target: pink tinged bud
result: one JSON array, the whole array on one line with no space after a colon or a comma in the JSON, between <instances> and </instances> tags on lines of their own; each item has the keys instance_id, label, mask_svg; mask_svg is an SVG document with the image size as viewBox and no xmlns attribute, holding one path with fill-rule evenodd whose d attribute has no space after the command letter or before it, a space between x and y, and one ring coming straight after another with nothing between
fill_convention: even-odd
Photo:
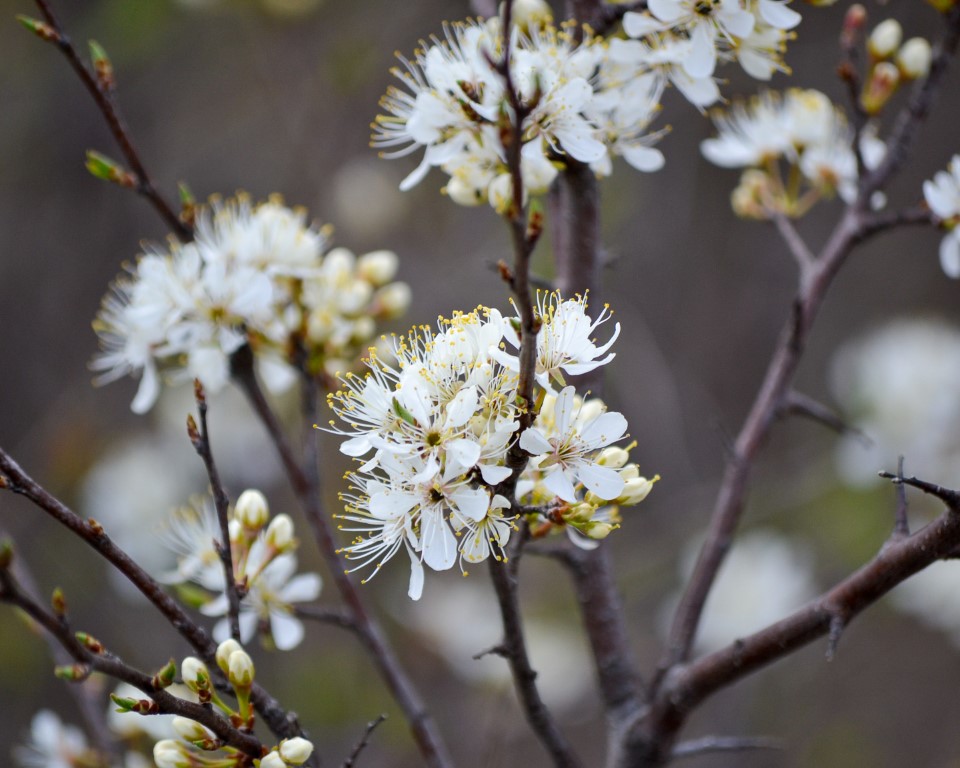
<instances>
[{"instance_id":1,"label":"pink tinged bud","mask_svg":"<svg viewBox=\"0 0 960 768\"><path fill-rule=\"evenodd\" d=\"M235 640L231 638L224 641L218 646L216 653L216 661L221 670L226 674L229 670L229 659L231 654L236 651L243 651L242 646Z\"/></svg>"},{"instance_id":2,"label":"pink tinged bud","mask_svg":"<svg viewBox=\"0 0 960 768\"><path fill-rule=\"evenodd\" d=\"M269 507L265 496L258 490L250 489L243 492L237 500L235 507L235 515L245 528L256 531L266 525L269 519Z\"/></svg>"},{"instance_id":3,"label":"pink tinged bud","mask_svg":"<svg viewBox=\"0 0 960 768\"><path fill-rule=\"evenodd\" d=\"M844 46L849 47L853 47L859 38L862 31L866 24L867 18L867 11L863 5L858 3L851 6L845 15L842 29L841 40Z\"/></svg>"},{"instance_id":4,"label":"pink tinged bud","mask_svg":"<svg viewBox=\"0 0 960 768\"><path fill-rule=\"evenodd\" d=\"M282 740L279 746L279 753L284 762L290 765L299 766L308 760L314 749L313 745L309 740L299 737Z\"/></svg>"},{"instance_id":5,"label":"pink tinged bud","mask_svg":"<svg viewBox=\"0 0 960 768\"><path fill-rule=\"evenodd\" d=\"M930 43L925 38L915 37L905 42L898 54L896 62L903 76L908 79L918 79L927 75L931 64L932 54Z\"/></svg>"},{"instance_id":6,"label":"pink tinged bud","mask_svg":"<svg viewBox=\"0 0 960 768\"><path fill-rule=\"evenodd\" d=\"M867 43L868 50L872 56L878 59L886 59L892 56L898 49L902 40L902 27L898 21L892 18L884 21L874 28L869 37Z\"/></svg>"},{"instance_id":7,"label":"pink tinged bud","mask_svg":"<svg viewBox=\"0 0 960 768\"><path fill-rule=\"evenodd\" d=\"M246 689L250 688L253 682L255 672L253 663L249 655L244 650L235 650L230 655L228 659L228 678L233 687Z\"/></svg>"},{"instance_id":8,"label":"pink tinged bud","mask_svg":"<svg viewBox=\"0 0 960 768\"><path fill-rule=\"evenodd\" d=\"M281 757L278 752L271 752L260 760L259 768L287 768L286 764Z\"/></svg>"},{"instance_id":9,"label":"pink tinged bud","mask_svg":"<svg viewBox=\"0 0 960 768\"><path fill-rule=\"evenodd\" d=\"M883 61L874 66L870 77L865 87L861 100L862 106L868 115L876 115L881 111L899 86L900 78L900 70L892 63Z\"/></svg>"},{"instance_id":10,"label":"pink tinged bud","mask_svg":"<svg viewBox=\"0 0 960 768\"><path fill-rule=\"evenodd\" d=\"M285 551L295 546L294 537L294 527L292 519L287 514L279 514L271 521L266 534L267 543L278 551Z\"/></svg>"}]
</instances>

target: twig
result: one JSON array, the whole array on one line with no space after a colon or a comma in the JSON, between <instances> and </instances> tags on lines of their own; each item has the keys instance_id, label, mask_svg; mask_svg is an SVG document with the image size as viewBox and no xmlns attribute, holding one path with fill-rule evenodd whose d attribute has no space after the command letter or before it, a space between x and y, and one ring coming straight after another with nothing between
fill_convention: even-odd
<instances>
[{"instance_id":1,"label":"twig","mask_svg":"<svg viewBox=\"0 0 960 768\"><path fill-rule=\"evenodd\" d=\"M788 247L800 270L801 275L805 275L812 267L815 257L790 219L781 211L774 211L772 220L782 238Z\"/></svg>"},{"instance_id":2,"label":"twig","mask_svg":"<svg viewBox=\"0 0 960 768\"><path fill-rule=\"evenodd\" d=\"M215 657L217 645L206 631L190 618L178 602L168 595L157 582L109 538L101 525L94 520L84 520L48 492L28 475L4 450L0 447L0 489L6 489L23 496L82 539L130 581L167 620L209 666L213 674L220 674ZM251 700L260 716L275 735L285 738L303 735L298 724L261 685L254 683L251 693Z\"/></svg>"},{"instance_id":3,"label":"twig","mask_svg":"<svg viewBox=\"0 0 960 768\"><path fill-rule=\"evenodd\" d=\"M105 88L86 66L54 13L48 0L35 0L42 15L57 35L51 40L66 58L94 100L108 127L136 178L136 191L150 202L156 211L180 240L186 242L192 239L194 230L180 219L156 188L141 159L111 91Z\"/></svg>"},{"instance_id":4,"label":"twig","mask_svg":"<svg viewBox=\"0 0 960 768\"><path fill-rule=\"evenodd\" d=\"M504 629L501 655L508 661L523 711L529 724L548 752L557 768L578 768L581 763L540 696L536 683L537 673L533 670L527 651L517 593L517 573L519 558L511 557L504 562L490 561L490 571L501 613ZM515 545L510 549L519 549Z\"/></svg>"},{"instance_id":5,"label":"twig","mask_svg":"<svg viewBox=\"0 0 960 768\"><path fill-rule=\"evenodd\" d=\"M883 478L890 479L896 484L902 484L917 488L925 493L936 497L945 503L952 511L960 512L960 492L932 483L913 477L904 477L899 473L895 475L888 472L883 471L878 474Z\"/></svg>"},{"instance_id":6,"label":"twig","mask_svg":"<svg viewBox=\"0 0 960 768\"><path fill-rule=\"evenodd\" d=\"M897 495L897 506L895 515L894 536L898 538L909 536L908 504L906 494L906 488L903 481L904 475L904 458L901 454L898 459L897 475L895 479L895 483Z\"/></svg>"},{"instance_id":7,"label":"twig","mask_svg":"<svg viewBox=\"0 0 960 768\"><path fill-rule=\"evenodd\" d=\"M331 624L354 632L358 631L356 623L348 611L340 609L309 606L294 606L295 615L301 618L321 623Z\"/></svg>"},{"instance_id":8,"label":"twig","mask_svg":"<svg viewBox=\"0 0 960 768\"><path fill-rule=\"evenodd\" d=\"M886 230L905 226L930 225L936 222L934 215L926 205L920 205L915 207L894 211L884 211L873 215L867 218L864 223L864 229L869 234L875 234Z\"/></svg>"},{"instance_id":9,"label":"twig","mask_svg":"<svg viewBox=\"0 0 960 768\"><path fill-rule=\"evenodd\" d=\"M335 542L327 514L323 507L320 490L317 437L317 430L310 428L316 419L317 400L315 380L305 374L304 381L305 421L304 462L301 466L279 421L265 397L254 372L252 351L246 345L231 356L231 371L234 379L248 398L254 411L266 429L280 458L288 479L309 524L321 555L327 564L334 582L363 642L403 713L426 764L432 768L445 768L453 764L443 740L419 693L402 667L378 623L369 613L357 589L347 574Z\"/></svg>"},{"instance_id":10,"label":"twig","mask_svg":"<svg viewBox=\"0 0 960 768\"><path fill-rule=\"evenodd\" d=\"M220 528L221 541L216 543L216 548L222 562L225 579L225 590L228 601L228 616L232 637L239 641L240 637L239 615L240 611L240 596L235 576L229 528L229 499L220 479L211 448L207 420L207 404L205 394L200 380L195 378L194 385L195 398L200 422L199 431L191 415L188 419L188 432L192 445L203 461L209 480Z\"/></svg>"},{"instance_id":11,"label":"twig","mask_svg":"<svg viewBox=\"0 0 960 768\"><path fill-rule=\"evenodd\" d=\"M873 442L862 431L846 423L840 415L825 405L814 399L795 390L789 390L780 411L785 414L795 414L807 417L822 424L838 433L855 435L866 444Z\"/></svg>"},{"instance_id":12,"label":"twig","mask_svg":"<svg viewBox=\"0 0 960 768\"><path fill-rule=\"evenodd\" d=\"M368 743L371 735L376 728L387 719L387 714L380 714L376 719L368 723L364 733L359 741L354 747L346 761L342 764L342 768L353 768L356 760Z\"/></svg>"},{"instance_id":13,"label":"twig","mask_svg":"<svg viewBox=\"0 0 960 768\"><path fill-rule=\"evenodd\" d=\"M88 670L98 671L134 686L150 697L157 706L157 713L176 714L196 721L207 727L226 744L234 747L253 757L260 757L264 747L255 735L239 730L209 707L181 699L154 685L151 676L130 666L98 644L93 651L90 643L85 644L73 633L65 620L52 614L23 591L16 582L8 569L0 569L0 600L20 608L57 640L80 666L75 673L81 680Z\"/></svg>"},{"instance_id":14,"label":"twig","mask_svg":"<svg viewBox=\"0 0 960 768\"><path fill-rule=\"evenodd\" d=\"M868 118L861 101L862 81L860 70L860 50L863 40L863 30L866 23L866 12L862 6L854 5L849 8L844 19L840 40L840 63L838 67L838 75L846 86L849 105L853 114L852 125L854 130L853 147L857 164L858 176L862 176L865 168L860 143L861 134L867 122Z\"/></svg>"},{"instance_id":15,"label":"twig","mask_svg":"<svg viewBox=\"0 0 960 768\"><path fill-rule=\"evenodd\" d=\"M720 752L738 752L758 750L783 750L783 744L778 740L766 737L731 737L710 736L678 743L673 749L672 758L679 759Z\"/></svg>"}]
</instances>

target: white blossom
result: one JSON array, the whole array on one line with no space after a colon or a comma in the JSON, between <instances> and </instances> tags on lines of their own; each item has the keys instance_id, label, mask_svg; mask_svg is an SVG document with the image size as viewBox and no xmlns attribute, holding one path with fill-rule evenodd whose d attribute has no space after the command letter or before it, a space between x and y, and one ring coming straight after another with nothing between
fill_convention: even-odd
<instances>
[{"instance_id":1,"label":"white blossom","mask_svg":"<svg viewBox=\"0 0 960 768\"><path fill-rule=\"evenodd\" d=\"M947 228L948 232L941 241L940 252L940 260L942 269L949 277L960 278L960 227L956 226L960 223L960 155L955 155L951 160L946 171L938 171L932 180L925 181L923 185L923 193L928 206Z\"/></svg>"}]
</instances>

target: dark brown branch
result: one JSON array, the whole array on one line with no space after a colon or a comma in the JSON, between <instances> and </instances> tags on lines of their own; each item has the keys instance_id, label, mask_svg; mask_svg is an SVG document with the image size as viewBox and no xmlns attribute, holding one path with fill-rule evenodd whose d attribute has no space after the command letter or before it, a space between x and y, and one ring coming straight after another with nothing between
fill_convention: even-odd
<instances>
[{"instance_id":1,"label":"dark brown branch","mask_svg":"<svg viewBox=\"0 0 960 768\"><path fill-rule=\"evenodd\" d=\"M895 521L893 534L895 538L902 538L909 535L908 505L904 480L904 458L902 455L898 457L898 463L897 474L894 480L897 493L897 505L895 515Z\"/></svg>"},{"instance_id":2,"label":"dark brown branch","mask_svg":"<svg viewBox=\"0 0 960 768\"><path fill-rule=\"evenodd\" d=\"M868 118L861 101L862 79L860 70L861 64L861 48L863 41L863 33L867 18L866 12L862 6L854 5L849 8L844 19L840 40L840 61L837 73L846 86L849 105L853 114L852 123L854 131L853 145L859 176L863 175L865 167L860 144L860 139Z\"/></svg>"},{"instance_id":3,"label":"dark brown branch","mask_svg":"<svg viewBox=\"0 0 960 768\"><path fill-rule=\"evenodd\" d=\"M916 226L931 225L935 223L935 218L932 212L924 205L897 211L886 211L875 214L866 219L864 223L865 233L872 235L887 230L904 226Z\"/></svg>"},{"instance_id":4,"label":"dark brown branch","mask_svg":"<svg viewBox=\"0 0 960 768\"><path fill-rule=\"evenodd\" d=\"M490 571L501 613L504 629L503 642L495 652L504 657L509 663L516 691L526 718L532 729L552 758L553 764L559 768L577 768L581 763L540 696L536 683L537 674L533 669L529 659L523 629L517 590L517 576L519 557L510 557L501 562L490 559ZM515 545L508 548L514 550L520 549Z\"/></svg>"},{"instance_id":5,"label":"dark brown branch","mask_svg":"<svg viewBox=\"0 0 960 768\"><path fill-rule=\"evenodd\" d=\"M252 351L246 345L231 357L231 371L234 379L246 395L254 411L266 429L277 451L288 479L307 520L321 555L329 567L331 576L361 639L369 652L378 670L404 714L418 747L428 766L442 768L453 764L442 738L419 693L406 673L378 623L369 613L356 587L347 575L345 565L338 552L329 518L323 507L320 490L317 432L312 426L316 420L317 406L316 382L304 374L304 413L305 425L303 466L298 460L280 422L263 393L254 371Z\"/></svg>"},{"instance_id":6,"label":"dark brown branch","mask_svg":"<svg viewBox=\"0 0 960 768\"><path fill-rule=\"evenodd\" d=\"M58 47L91 95L136 179L136 191L150 202L159 215L181 241L186 242L193 238L193 230L180 219L155 186L140 157L111 90L103 87L98 79L83 62L67 34L60 24L48 0L35 0L43 17L56 33L56 37L51 41Z\"/></svg>"},{"instance_id":7,"label":"dark brown branch","mask_svg":"<svg viewBox=\"0 0 960 768\"><path fill-rule=\"evenodd\" d=\"M356 623L348 611L342 609L308 606L295 606L294 611L297 616L307 620L333 625L345 629L356 632L358 631Z\"/></svg>"},{"instance_id":8,"label":"dark brown branch","mask_svg":"<svg viewBox=\"0 0 960 768\"><path fill-rule=\"evenodd\" d=\"M896 484L904 484L918 489L929 495L934 496L942 501L952 509L960 509L960 493L951 489L913 477L904 477L899 474L895 475L888 472L880 472L879 476L885 478L890 479Z\"/></svg>"},{"instance_id":9,"label":"dark brown branch","mask_svg":"<svg viewBox=\"0 0 960 768\"><path fill-rule=\"evenodd\" d=\"M672 753L672 759L679 759L720 752L741 752L759 750L783 750L783 744L775 739L760 737L727 737L709 736L683 742L675 746Z\"/></svg>"},{"instance_id":10,"label":"dark brown branch","mask_svg":"<svg viewBox=\"0 0 960 768\"><path fill-rule=\"evenodd\" d=\"M109 538L100 524L93 520L85 521L48 492L28 475L19 466L1 447L0 449L0 486L23 496L82 539L130 581L167 620L207 664L213 674L219 674L215 656L217 645L203 628L194 622L177 601L168 595L157 582ZM304 735L294 717L287 714L276 700L256 682L251 692L251 700L260 716L275 735L285 738Z\"/></svg>"},{"instance_id":11,"label":"dark brown branch","mask_svg":"<svg viewBox=\"0 0 960 768\"><path fill-rule=\"evenodd\" d=\"M853 434L868 444L872 441L860 430L848 424L838 413L816 400L795 390L790 390L785 397L781 410L782 414L800 415L822 424L835 432L842 434Z\"/></svg>"},{"instance_id":12,"label":"dark brown branch","mask_svg":"<svg viewBox=\"0 0 960 768\"><path fill-rule=\"evenodd\" d=\"M354 747L346 761L342 764L342 768L352 768L360 754L367 745L374 730L387 719L387 714L380 714L376 719L368 723L362 737Z\"/></svg>"},{"instance_id":13,"label":"dark brown branch","mask_svg":"<svg viewBox=\"0 0 960 768\"><path fill-rule=\"evenodd\" d=\"M221 540L215 544L224 569L226 595L228 599L228 616L232 637L239 642L240 638L239 616L240 610L240 596L236 582L231 548L229 528L229 499L221 481L211 449L207 419L207 402L200 379L196 379L194 383L195 397L200 422L199 431L191 416L188 420L188 432L192 445L203 461L208 477L220 528Z\"/></svg>"},{"instance_id":14,"label":"dark brown branch","mask_svg":"<svg viewBox=\"0 0 960 768\"><path fill-rule=\"evenodd\" d=\"M20 608L60 643L76 662L91 670L101 672L136 687L153 700L162 714L174 714L194 720L209 728L219 739L251 756L258 758L265 752L258 738L250 733L239 730L209 707L181 699L154 685L151 676L128 665L118 657L104 650L96 652L80 642L64 619L52 614L21 589L8 569L0 569L0 600Z\"/></svg>"}]
</instances>

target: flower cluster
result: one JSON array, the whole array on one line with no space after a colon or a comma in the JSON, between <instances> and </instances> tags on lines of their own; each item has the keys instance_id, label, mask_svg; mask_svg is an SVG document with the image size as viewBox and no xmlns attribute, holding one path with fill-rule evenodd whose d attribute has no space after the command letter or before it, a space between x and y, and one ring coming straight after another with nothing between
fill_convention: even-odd
<instances>
[{"instance_id":1,"label":"flower cluster","mask_svg":"<svg viewBox=\"0 0 960 768\"><path fill-rule=\"evenodd\" d=\"M820 198L837 194L848 203L856 197L858 176L857 159L853 147L854 133L840 110L820 91L791 89L783 93L765 92L746 103L738 103L728 110L717 112L712 116L720 134L701 143L701 150L706 158L717 165L729 168L747 168L732 196L733 208L738 215L749 218L765 219L780 214L794 217L802 215ZM885 147L869 127L861 136L860 150L866 168L876 167L882 159ZM781 160L787 167L786 175L781 168Z\"/></svg>"},{"instance_id":2,"label":"flower cluster","mask_svg":"<svg viewBox=\"0 0 960 768\"><path fill-rule=\"evenodd\" d=\"M294 361L305 353L307 367L312 373L351 365L364 345L376 334L375 320L400 315L409 303L409 289L403 283L390 283L396 268L396 256L383 250L357 258L346 249L335 249L324 257L328 231L307 226L305 211L287 208L277 198L255 206L243 196L225 201L216 200L197 212L195 240L184 244L172 239L166 248L150 246L127 275L118 278L104 301L94 326L100 337L102 350L90 366L101 373L98 382L109 382L129 373L141 375L141 384L131 407L138 414L150 409L160 393L160 370L168 371L173 381L198 378L209 392L219 391L230 378L230 356L247 344L254 351L263 380L271 391L282 391L295 381Z\"/></svg>"},{"instance_id":3,"label":"flower cluster","mask_svg":"<svg viewBox=\"0 0 960 768\"><path fill-rule=\"evenodd\" d=\"M925 181L923 185L923 193L927 204L947 231L940 245L940 260L943 270L949 277L960 278L960 228L956 225L960 224L960 155L955 155L951 160L946 171L939 171L932 180Z\"/></svg>"},{"instance_id":4,"label":"flower cluster","mask_svg":"<svg viewBox=\"0 0 960 768\"><path fill-rule=\"evenodd\" d=\"M347 437L340 450L363 464L347 476L352 488L340 496L346 505L341 528L357 536L342 552L360 568L372 566L375 574L396 552L405 551L411 563L410 597L417 600L423 591L424 565L438 571L491 558L500 560L517 522L512 508L510 479L518 479L517 493L528 496L539 488L535 503L542 505L530 516L564 527L567 523L599 539L615 527L600 525L595 516L611 503L635 503L642 498L631 483L640 477L634 465L612 462L603 450L623 437L628 426L622 414L610 413L596 400L585 406L568 386L555 394L552 383L595 369L615 357L606 353L619 332L619 324L609 342L598 346L591 334L610 317L605 310L595 322L588 317L585 297L563 300L557 292L539 296L537 309L542 326L537 339L535 424L517 435L525 408L518 396L519 362L509 348L519 346L515 319L485 307L439 320L438 329L419 327L393 341L394 363L374 354L368 360L368 374L343 376L343 389L328 398L342 425L331 422L332 431ZM507 456L522 457L529 456L529 467L517 475Z\"/></svg>"},{"instance_id":5,"label":"flower cluster","mask_svg":"<svg viewBox=\"0 0 960 768\"><path fill-rule=\"evenodd\" d=\"M315 573L296 574L297 561L294 551L297 546L292 519L284 513L271 518L266 498L257 490L246 490L238 499L229 519L230 543L235 582L242 596L239 617L241 639L246 643L261 629L279 650L289 650L299 645L305 635L303 625L293 612L292 603L316 600L321 590L321 578ZM218 520L208 498L174 512L166 531L167 544L179 555L176 570L161 576L162 582L174 584L195 583L210 592L221 592L213 599L201 598L200 611L209 616L224 616L229 610L223 568L217 549L220 532ZM214 628L214 637L220 641L229 635L229 621L223 617Z\"/></svg>"},{"instance_id":6,"label":"flower cluster","mask_svg":"<svg viewBox=\"0 0 960 768\"><path fill-rule=\"evenodd\" d=\"M495 63L508 47L511 81L525 113L522 123L521 173L525 195L544 193L568 158L586 164L601 176L611 173L611 156L616 154L641 171L655 171L663 165L663 154L650 146L658 137L645 132L658 110L662 82L654 76L637 76L636 68L614 60L606 46L588 34L579 42L573 31L531 19L529 24L514 24L507 42L499 19L454 24L445 28L444 38L422 43L413 60L403 59L403 67L393 71L407 89L390 88L380 104L387 114L376 117L372 142L387 157L400 157L424 148L422 163L400 184L403 191L414 186L435 166L450 176L444 192L462 206L487 202L502 213L509 208L514 194L503 141L515 119L511 99Z\"/></svg>"}]
</instances>

